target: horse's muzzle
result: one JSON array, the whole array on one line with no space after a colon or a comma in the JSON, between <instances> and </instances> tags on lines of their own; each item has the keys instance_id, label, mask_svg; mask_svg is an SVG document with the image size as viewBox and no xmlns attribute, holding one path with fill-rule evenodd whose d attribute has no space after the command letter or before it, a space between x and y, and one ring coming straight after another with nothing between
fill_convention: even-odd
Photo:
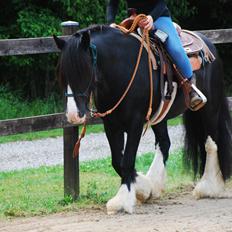
<instances>
[{"instance_id":1,"label":"horse's muzzle","mask_svg":"<svg viewBox=\"0 0 232 232\"><path fill-rule=\"evenodd\" d=\"M86 120L86 114L81 114L78 112L67 112L66 114L67 120L69 123L77 125L83 124Z\"/></svg>"}]
</instances>

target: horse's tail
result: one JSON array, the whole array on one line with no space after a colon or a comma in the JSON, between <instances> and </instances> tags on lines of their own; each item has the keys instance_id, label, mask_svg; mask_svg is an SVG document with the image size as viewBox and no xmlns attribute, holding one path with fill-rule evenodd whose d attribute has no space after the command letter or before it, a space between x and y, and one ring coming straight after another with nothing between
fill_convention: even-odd
<instances>
[{"instance_id":1,"label":"horse's tail","mask_svg":"<svg viewBox=\"0 0 232 232\"><path fill-rule=\"evenodd\" d=\"M231 119L226 98L222 99L217 124L215 129L217 129L216 136L211 136L210 129L206 128L205 122L206 118L196 112L191 112L187 111L184 115L184 123L186 131L185 140L185 147L184 162L187 167L192 167L195 176L198 174L202 175L204 171L205 163L206 160L205 143L208 135L210 135L217 145L218 149L218 156L220 168L224 179L226 179L230 177L232 173L232 132Z\"/></svg>"},{"instance_id":2,"label":"horse's tail","mask_svg":"<svg viewBox=\"0 0 232 232\"><path fill-rule=\"evenodd\" d=\"M210 135L217 145L218 149L218 154L219 164L224 180L228 179L232 174L232 127L231 118L229 110L228 103L222 88L220 94L218 94L216 102L209 101L207 104L209 104L206 109L194 112L188 111L185 113L183 118L186 131L185 140L185 149L184 158L185 164L188 168L192 168L195 176L198 174L203 175L206 160L206 156L205 145L207 137Z\"/></svg>"},{"instance_id":3,"label":"horse's tail","mask_svg":"<svg viewBox=\"0 0 232 232\"><path fill-rule=\"evenodd\" d=\"M224 179L228 179L232 174L232 128L231 117L228 105L227 99L225 97L223 100L222 98L221 108L219 113L218 130L218 153L219 163L221 170Z\"/></svg>"}]
</instances>

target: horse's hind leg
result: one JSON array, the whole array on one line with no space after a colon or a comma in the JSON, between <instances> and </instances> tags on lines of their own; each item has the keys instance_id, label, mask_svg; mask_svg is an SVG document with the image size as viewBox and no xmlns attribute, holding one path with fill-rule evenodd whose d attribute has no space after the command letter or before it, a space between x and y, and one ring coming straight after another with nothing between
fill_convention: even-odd
<instances>
[{"instance_id":1,"label":"horse's hind leg","mask_svg":"<svg viewBox=\"0 0 232 232\"><path fill-rule=\"evenodd\" d=\"M221 139L225 140L229 139L224 135L227 135L220 125L221 122L224 126L225 121L220 121L220 116L215 112L220 112L219 110L211 111L214 105L209 101L207 105L201 110L196 112L187 111L184 115L184 121L186 133L185 144L186 153L184 153L186 161L189 162L190 167L192 167L195 175L199 173L201 177L200 181L196 185L193 191L194 198L200 199L198 198L215 197L220 197L224 190L224 180L222 174L221 167L219 164L219 156L223 156L226 151L227 147L223 147L220 143ZM223 127L226 129L226 126Z\"/></svg>"},{"instance_id":2,"label":"horse's hind leg","mask_svg":"<svg viewBox=\"0 0 232 232\"><path fill-rule=\"evenodd\" d=\"M206 154L206 160L204 172L203 176L197 184L193 192L193 194L197 199L207 197L220 197L222 193L224 190L224 182L221 171L219 166L218 155L218 149L216 144L210 136L208 136L205 146Z\"/></svg>"},{"instance_id":3,"label":"horse's hind leg","mask_svg":"<svg viewBox=\"0 0 232 232\"><path fill-rule=\"evenodd\" d=\"M158 145L157 153L147 173L147 177L149 177L152 182L153 186L152 187L152 197L155 198L159 198L162 192L164 191L166 174L165 165L166 161L168 160L169 152L170 145L171 145L169 136L168 134L167 121L162 121L162 122L154 126L152 126L152 129L155 135L156 141L156 145Z\"/></svg>"}]
</instances>

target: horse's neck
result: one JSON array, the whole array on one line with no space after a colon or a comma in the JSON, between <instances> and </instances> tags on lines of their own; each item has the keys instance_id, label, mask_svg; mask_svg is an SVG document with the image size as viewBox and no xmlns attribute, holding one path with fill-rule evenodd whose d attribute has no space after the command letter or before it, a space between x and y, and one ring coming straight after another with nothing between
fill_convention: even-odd
<instances>
[{"instance_id":1,"label":"horse's neck","mask_svg":"<svg viewBox=\"0 0 232 232\"><path fill-rule=\"evenodd\" d=\"M121 33L114 30L110 30L103 33L95 33L91 41L96 44L98 55L98 65L97 88L96 95L98 99L106 101L111 98L113 93L117 92L117 99L122 95L128 85L133 73L136 61L138 55L139 45L137 40L132 37L126 37ZM138 75L136 76L133 84L136 85L136 89L135 94L147 97L149 94L149 86L148 65L145 64L144 57L142 57L140 67L138 71ZM160 98L160 88L159 81L154 81L155 98L158 99ZM155 74L155 79L157 78L157 74ZM144 75L145 72L148 75ZM142 78L139 81L138 78Z\"/></svg>"}]
</instances>

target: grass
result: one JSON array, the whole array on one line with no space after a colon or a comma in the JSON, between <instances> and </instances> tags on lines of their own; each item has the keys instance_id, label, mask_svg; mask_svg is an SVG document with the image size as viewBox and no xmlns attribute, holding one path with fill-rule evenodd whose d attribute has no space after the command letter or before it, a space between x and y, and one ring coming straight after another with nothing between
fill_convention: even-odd
<instances>
[{"instance_id":1,"label":"grass","mask_svg":"<svg viewBox=\"0 0 232 232\"><path fill-rule=\"evenodd\" d=\"M5 136L0 137L0 144L11 142L20 141L30 141L39 139L54 138L61 136L63 136L63 129L52 129L54 130L42 131L38 132L34 132L19 134L15 135ZM86 134L103 132L103 125L101 124L97 124L99 125L89 125L87 128ZM81 130L81 126L79 130L80 132Z\"/></svg>"},{"instance_id":2,"label":"grass","mask_svg":"<svg viewBox=\"0 0 232 232\"><path fill-rule=\"evenodd\" d=\"M63 166L47 167L41 167L37 169L31 169L19 171L0 173L0 218L11 217L41 215L64 211L77 210L81 208L100 207L104 205L117 191L120 184L120 181L111 165L110 157L105 159L80 163L80 191L81 193L79 199L74 203L70 197L63 197ZM167 185L167 192L174 191L181 185L191 183L191 177L183 171L181 159L182 154L181 150L171 155L167 167L168 176ZM153 159L153 155L149 153L142 156L138 157L136 164L137 170L142 171L147 171Z\"/></svg>"},{"instance_id":3,"label":"grass","mask_svg":"<svg viewBox=\"0 0 232 232\"><path fill-rule=\"evenodd\" d=\"M168 121L168 126L175 126L183 124L182 116L178 116L178 117L171 119Z\"/></svg>"}]
</instances>

